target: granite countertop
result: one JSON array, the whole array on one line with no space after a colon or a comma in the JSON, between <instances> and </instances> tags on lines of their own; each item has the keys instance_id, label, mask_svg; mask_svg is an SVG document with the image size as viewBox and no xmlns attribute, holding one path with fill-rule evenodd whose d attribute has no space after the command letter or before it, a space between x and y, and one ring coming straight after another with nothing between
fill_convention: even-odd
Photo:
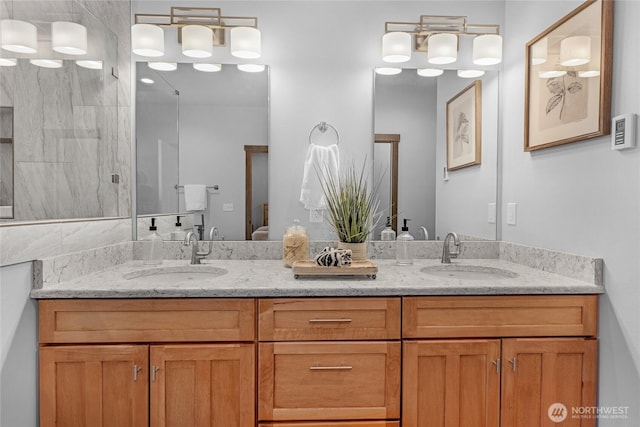
<instances>
[{"instance_id":1,"label":"granite countertop","mask_svg":"<svg viewBox=\"0 0 640 427\"><path fill-rule=\"evenodd\" d=\"M166 260L159 266L148 266L139 261L129 261L119 265L72 279L49 284L32 290L31 297L38 299L79 298L171 298L210 297L293 297L316 296L400 296L423 295L482 295L537 294L599 294L604 292L603 286L501 259L469 259L455 260L453 264L502 269L515 273L516 277L485 279L472 278L465 280L447 277L439 277L421 272L422 268L442 265L438 259L421 259L408 266L397 266L394 260L383 259L375 261L379 268L376 279L361 277L308 277L295 279L292 270L284 267L281 260L205 260L201 266L189 266L189 260ZM174 274L160 275L153 278L141 274L141 270L161 268L167 270L187 268L192 271L222 269L227 270L224 274L213 277L202 274L189 274L187 279L181 280Z\"/></svg>"}]
</instances>

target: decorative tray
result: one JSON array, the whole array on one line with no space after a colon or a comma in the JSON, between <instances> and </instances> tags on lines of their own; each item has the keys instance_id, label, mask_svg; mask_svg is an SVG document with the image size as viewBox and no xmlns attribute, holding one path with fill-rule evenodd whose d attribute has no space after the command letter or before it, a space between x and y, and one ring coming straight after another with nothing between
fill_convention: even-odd
<instances>
[{"instance_id":1,"label":"decorative tray","mask_svg":"<svg viewBox=\"0 0 640 427\"><path fill-rule=\"evenodd\" d=\"M294 278L297 279L303 276L366 276L367 278L376 279L376 273L378 272L378 268L376 264L370 260L362 261L353 261L351 265L335 267L318 266L315 261L309 261L297 261L293 263L292 270L294 274Z\"/></svg>"}]
</instances>

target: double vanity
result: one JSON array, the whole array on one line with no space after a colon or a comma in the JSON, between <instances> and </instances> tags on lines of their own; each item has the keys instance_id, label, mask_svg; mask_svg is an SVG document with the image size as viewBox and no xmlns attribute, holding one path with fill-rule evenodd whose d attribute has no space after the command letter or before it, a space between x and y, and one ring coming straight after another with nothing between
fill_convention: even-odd
<instances>
[{"instance_id":1,"label":"double vanity","mask_svg":"<svg viewBox=\"0 0 640 427\"><path fill-rule=\"evenodd\" d=\"M118 425L145 426L191 426L372 427L445 425L474 426L510 426L541 425L551 404L561 402L568 408L596 405L597 331L597 297L602 291L602 260L494 242L469 243L461 258L447 265L432 257L416 260L412 266L396 266L381 243L371 248L379 268L377 278L295 278L279 259L237 259L243 251L226 241L213 250L215 258L193 266L185 259L165 260L160 266L144 266L141 261L127 258L138 252L135 243L37 262L33 297L39 299L41 425L108 425L118 416ZM102 258L109 252L118 264L89 273L86 260ZM416 242L415 249L426 255L436 252L441 242ZM264 257L277 258L278 242L263 242ZM165 251L175 253L178 247L165 247Z\"/></svg>"}]
</instances>

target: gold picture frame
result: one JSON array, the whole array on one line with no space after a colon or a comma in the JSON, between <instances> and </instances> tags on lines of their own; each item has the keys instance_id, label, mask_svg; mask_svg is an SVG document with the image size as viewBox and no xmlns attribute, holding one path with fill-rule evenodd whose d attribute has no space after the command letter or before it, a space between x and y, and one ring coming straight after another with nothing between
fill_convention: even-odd
<instances>
[{"instance_id":1,"label":"gold picture frame","mask_svg":"<svg viewBox=\"0 0 640 427\"><path fill-rule=\"evenodd\" d=\"M526 44L526 57L524 139L524 151L533 151L610 134L612 60L613 42L613 0L588 0Z\"/></svg>"},{"instance_id":2,"label":"gold picture frame","mask_svg":"<svg viewBox=\"0 0 640 427\"><path fill-rule=\"evenodd\" d=\"M475 165L481 164L482 107L481 90L481 80L476 80L448 101L446 105L446 147L447 171L453 171Z\"/></svg>"}]
</instances>

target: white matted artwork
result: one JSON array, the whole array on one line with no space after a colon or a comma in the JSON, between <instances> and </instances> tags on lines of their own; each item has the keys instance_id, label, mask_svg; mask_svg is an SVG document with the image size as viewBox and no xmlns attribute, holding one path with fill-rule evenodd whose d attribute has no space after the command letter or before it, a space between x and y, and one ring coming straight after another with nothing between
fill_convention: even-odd
<instances>
[{"instance_id":1,"label":"white matted artwork","mask_svg":"<svg viewBox=\"0 0 640 427\"><path fill-rule=\"evenodd\" d=\"M446 141L447 169L450 171L480 164L481 160L481 81L477 80L468 86L447 102L446 109L447 124Z\"/></svg>"}]
</instances>

